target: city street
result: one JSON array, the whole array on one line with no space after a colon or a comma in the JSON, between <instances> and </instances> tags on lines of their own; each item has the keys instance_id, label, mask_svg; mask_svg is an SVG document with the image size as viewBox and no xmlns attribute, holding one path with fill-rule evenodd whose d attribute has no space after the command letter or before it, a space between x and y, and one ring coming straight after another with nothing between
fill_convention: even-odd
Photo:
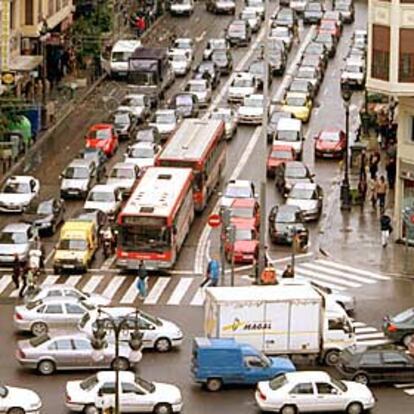
<instances>
[{"instance_id":1,"label":"city street","mask_svg":"<svg viewBox=\"0 0 414 414\"><path fill-rule=\"evenodd\" d=\"M135 275L121 272L115 265L115 257L104 258L103 253L99 251L90 270L84 275L53 275L52 259L59 233L42 239L46 252L47 274L41 283L74 286L89 293L100 293L111 298L111 304L137 306L148 313L176 322L182 329L186 337L181 347L165 354L145 350L138 372L146 379L172 383L180 387L184 398L183 414L239 413L248 414L260 412L254 400L254 388L246 387L226 389L217 393L209 393L193 383L190 370L192 338L203 335L203 291L199 286L203 278L208 258L219 253L219 231L208 226L207 219L217 208L219 193L229 179L252 179L258 188L264 177L264 165L269 148L264 145L260 127L239 125L237 133L227 144L226 167L220 190L211 198L205 211L196 218L171 274L153 272L149 282L149 294L143 302L139 299L135 284ZM383 315L397 313L411 306L414 293L414 286L410 277L397 274L387 265L403 261L400 250L381 250L377 213L367 207L362 214L355 210L344 215L339 211L339 183L343 174L339 160L314 160L314 138L322 128L333 127L345 129L344 109L340 88L340 75L353 31L366 28L367 2L359 0L355 2L355 23L345 26L335 57L330 60L309 121L305 126L304 161L315 175L315 180L323 189L325 197L321 220L309 224L310 244L308 251L297 255L296 274L353 295L356 299L355 324L358 343L367 345L387 342L381 331ZM41 181L41 198L58 196L60 187L59 175L85 144L84 136L90 125L108 120L109 114L104 102L120 101L126 90L125 83L105 80L48 139L44 141L15 174L33 175ZM18 293L13 286L10 269L2 268L0 272L0 326L2 330L0 360L2 382L35 390L42 397L44 413L62 414L70 412L64 406L66 381L86 377L91 373L86 371L57 373L52 376L42 376L21 368L15 358L16 340L26 337L15 333L13 322L14 305L19 302ZM159 27L144 42L152 46L168 46L171 34L192 38L196 47L194 67L200 62L205 45L210 38L224 36L225 29L233 17L207 13L204 2L197 2L192 17L164 16ZM378 400L372 414L411 413L414 401L414 383L399 388L392 385L370 387ZM300 43L291 49L285 76L273 77L270 94L274 103L282 99L300 60L301 54L315 33L316 27L300 23ZM249 63L258 57L265 32L263 25L247 47L231 48L235 71L247 70ZM290 262L291 247L276 245L267 240L270 256L279 272ZM225 106L231 76L223 77L213 96L212 105L198 116L206 116L217 106ZM262 209L267 214L273 206L284 202L272 179L266 179L266 205ZM356 90L353 95L350 109L351 131L357 123L358 112L364 93ZM251 267L246 266L236 269L236 285L250 285ZM175 92L182 91L191 76L191 72L184 77L177 77L167 94L166 103ZM66 201L65 219L73 217L82 207L84 201ZM115 156L108 161L107 170L121 159L128 143L122 142ZM0 228L19 220L17 216L2 214L0 218ZM278 6L276 2L270 2L272 15ZM359 234L360 225L368 230L363 237ZM243 3L239 0L236 11L241 11ZM231 283L228 272L224 284ZM300 369L313 369L310 365Z\"/></svg>"}]
</instances>

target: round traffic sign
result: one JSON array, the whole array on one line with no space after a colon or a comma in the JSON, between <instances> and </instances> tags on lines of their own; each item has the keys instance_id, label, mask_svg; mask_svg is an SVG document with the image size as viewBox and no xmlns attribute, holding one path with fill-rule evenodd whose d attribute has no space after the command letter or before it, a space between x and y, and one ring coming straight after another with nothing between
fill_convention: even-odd
<instances>
[{"instance_id":1,"label":"round traffic sign","mask_svg":"<svg viewBox=\"0 0 414 414\"><path fill-rule=\"evenodd\" d=\"M218 214L211 214L208 219L208 223L212 228L217 227L221 225L221 216Z\"/></svg>"}]
</instances>

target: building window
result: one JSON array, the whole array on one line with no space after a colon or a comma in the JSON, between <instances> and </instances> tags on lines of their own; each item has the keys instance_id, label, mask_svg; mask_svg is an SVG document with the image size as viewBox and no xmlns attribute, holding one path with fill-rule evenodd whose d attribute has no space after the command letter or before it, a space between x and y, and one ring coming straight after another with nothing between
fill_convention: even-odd
<instances>
[{"instance_id":1,"label":"building window","mask_svg":"<svg viewBox=\"0 0 414 414\"><path fill-rule=\"evenodd\" d=\"M51 17L54 13L54 1L56 0L48 0L48 17Z\"/></svg>"},{"instance_id":2,"label":"building window","mask_svg":"<svg viewBox=\"0 0 414 414\"><path fill-rule=\"evenodd\" d=\"M15 5L15 1L13 0L10 3L10 12L9 10L10 16L10 29L13 30L15 29L15 22L16 24L15 17L15 9L16 9Z\"/></svg>"},{"instance_id":3,"label":"building window","mask_svg":"<svg viewBox=\"0 0 414 414\"><path fill-rule=\"evenodd\" d=\"M390 28L386 26L378 25L373 25L372 36L372 56L371 77L387 81L389 80L390 49Z\"/></svg>"},{"instance_id":4,"label":"building window","mask_svg":"<svg viewBox=\"0 0 414 414\"><path fill-rule=\"evenodd\" d=\"M414 3L414 0L401 0L398 2L403 3L412 3L410 4Z\"/></svg>"},{"instance_id":5,"label":"building window","mask_svg":"<svg viewBox=\"0 0 414 414\"><path fill-rule=\"evenodd\" d=\"M399 58L399 82L414 82L414 29L400 29Z\"/></svg>"},{"instance_id":6,"label":"building window","mask_svg":"<svg viewBox=\"0 0 414 414\"><path fill-rule=\"evenodd\" d=\"M32 25L34 24L33 19L33 0L25 0L25 24L28 25Z\"/></svg>"}]
</instances>

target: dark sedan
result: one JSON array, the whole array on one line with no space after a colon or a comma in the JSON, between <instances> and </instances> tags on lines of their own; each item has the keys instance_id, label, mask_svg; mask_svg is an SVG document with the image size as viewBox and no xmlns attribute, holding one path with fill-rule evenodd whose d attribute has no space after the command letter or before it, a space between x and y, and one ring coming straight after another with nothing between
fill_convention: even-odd
<instances>
[{"instance_id":1,"label":"dark sedan","mask_svg":"<svg viewBox=\"0 0 414 414\"><path fill-rule=\"evenodd\" d=\"M195 70L194 77L196 79L205 79L205 78L209 79L211 85L214 90L220 82L220 73L221 75L220 69L217 64L212 61L203 60L198 66Z\"/></svg>"},{"instance_id":2,"label":"dark sedan","mask_svg":"<svg viewBox=\"0 0 414 414\"><path fill-rule=\"evenodd\" d=\"M23 216L23 221L33 224L37 228L40 235L49 234L47 235L52 235L56 232L57 226L64 221L64 213L65 209L63 200L52 198L44 201L35 200L28 206Z\"/></svg>"},{"instance_id":3,"label":"dark sedan","mask_svg":"<svg viewBox=\"0 0 414 414\"><path fill-rule=\"evenodd\" d=\"M197 96L195 94L187 92L182 92L176 94L171 98L169 108L171 109L175 109L177 115L181 116L183 118L197 118L199 111L199 105Z\"/></svg>"},{"instance_id":4,"label":"dark sedan","mask_svg":"<svg viewBox=\"0 0 414 414\"><path fill-rule=\"evenodd\" d=\"M211 60L218 68L221 74L227 75L231 73L233 68L233 61L231 52L227 50L221 49L217 49L215 50L214 50L211 56Z\"/></svg>"},{"instance_id":5,"label":"dark sedan","mask_svg":"<svg viewBox=\"0 0 414 414\"><path fill-rule=\"evenodd\" d=\"M393 383L414 382L414 357L403 348L388 344L389 345L371 346L357 346L348 348L341 353L337 369L344 378L365 384L376 383Z\"/></svg>"},{"instance_id":6,"label":"dark sedan","mask_svg":"<svg viewBox=\"0 0 414 414\"><path fill-rule=\"evenodd\" d=\"M384 318L383 329L385 335L392 340L404 344L407 348L414 335L414 308L410 308L394 316L387 316Z\"/></svg>"},{"instance_id":7,"label":"dark sedan","mask_svg":"<svg viewBox=\"0 0 414 414\"><path fill-rule=\"evenodd\" d=\"M304 227L304 222L300 208L296 206L283 205L272 207L269 216L269 236L273 244L292 244L294 239L295 235L300 236L301 246L304 247L308 244L308 230Z\"/></svg>"},{"instance_id":8,"label":"dark sedan","mask_svg":"<svg viewBox=\"0 0 414 414\"><path fill-rule=\"evenodd\" d=\"M275 173L275 185L280 193L287 197L294 184L301 182L313 182L314 173L313 175L306 165L299 161L290 161L282 164L277 167Z\"/></svg>"}]
</instances>

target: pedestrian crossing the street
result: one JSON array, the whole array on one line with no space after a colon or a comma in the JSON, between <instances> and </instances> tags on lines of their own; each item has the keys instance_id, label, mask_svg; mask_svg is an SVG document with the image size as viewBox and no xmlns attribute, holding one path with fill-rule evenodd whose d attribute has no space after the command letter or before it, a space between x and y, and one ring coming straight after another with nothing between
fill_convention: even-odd
<instances>
[{"instance_id":1,"label":"pedestrian crossing the street","mask_svg":"<svg viewBox=\"0 0 414 414\"><path fill-rule=\"evenodd\" d=\"M387 276L325 259L319 259L312 261L297 263L295 267L295 275L307 280L315 282L338 291L342 291L389 280ZM45 285L62 284L80 289L87 293L98 293L110 299L113 304L133 305L139 302L135 277L108 272L101 274L71 275L60 276L56 275L47 275L40 283ZM181 275L151 277L149 279L148 294L142 303L149 306L157 305L172 306L202 306L204 302L204 290L199 287L202 279L201 275L197 276ZM10 274L2 274L0 278L0 298L14 298L18 296L18 292L15 288ZM245 283L249 278L238 275L238 279ZM277 273L281 275L282 269L277 269ZM366 331L364 334L369 336L372 332Z\"/></svg>"}]
</instances>

